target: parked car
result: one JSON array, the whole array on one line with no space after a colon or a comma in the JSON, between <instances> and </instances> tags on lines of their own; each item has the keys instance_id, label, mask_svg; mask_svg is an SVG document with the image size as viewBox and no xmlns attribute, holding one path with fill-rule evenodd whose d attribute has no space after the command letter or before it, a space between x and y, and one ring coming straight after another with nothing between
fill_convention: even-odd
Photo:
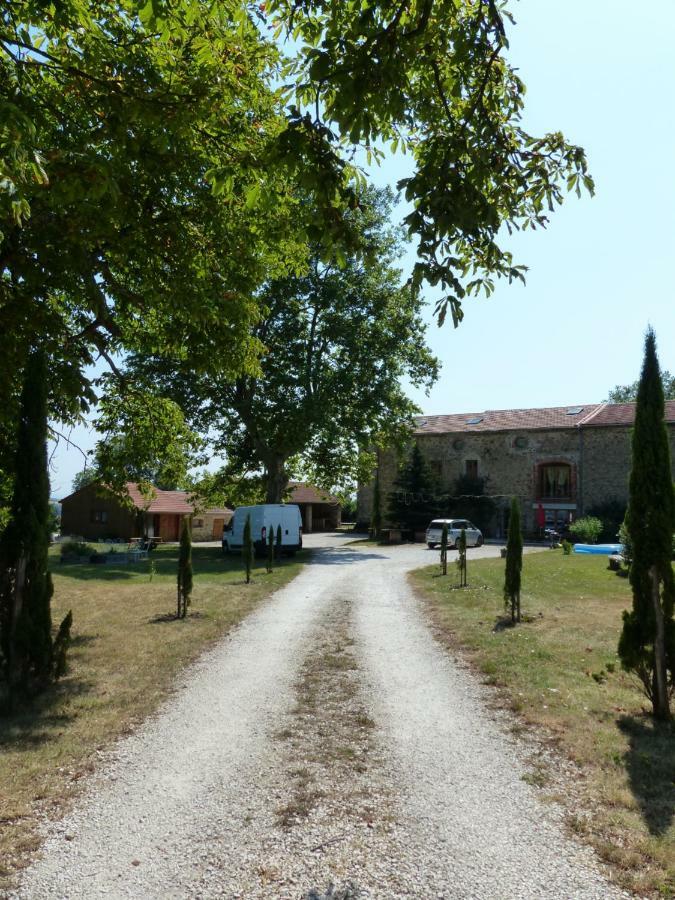
<instances>
[{"instance_id":1,"label":"parked car","mask_svg":"<svg viewBox=\"0 0 675 900\"><path fill-rule=\"evenodd\" d=\"M483 536L480 530L469 521L465 519L433 519L426 530L426 542L430 549L440 545L443 527L447 523L448 531L448 546L457 548L461 532L465 529L467 547L479 546L483 545Z\"/></svg>"},{"instance_id":2,"label":"parked car","mask_svg":"<svg viewBox=\"0 0 675 900\"><path fill-rule=\"evenodd\" d=\"M256 553L261 554L265 551L269 537L269 530L273 530L276 542L277 528L280 524L282 531L282 552L286 555L291 555L302 548L302 520L299 506L292 504L261 504L236 508L229 524L224 527L222 538L222 552L241 551L243 544L243 534L246 521L250 515L252 537Z\"/></svg>"}]
</instances>

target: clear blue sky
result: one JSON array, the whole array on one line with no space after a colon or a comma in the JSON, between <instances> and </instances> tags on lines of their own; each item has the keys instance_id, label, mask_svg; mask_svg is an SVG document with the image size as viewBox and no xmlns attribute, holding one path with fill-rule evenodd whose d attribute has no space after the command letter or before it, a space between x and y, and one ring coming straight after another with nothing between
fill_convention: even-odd
<instances>
[{"instance_id":1,"label":"clear blue sky","mask_svg":"<svg viewBox=\"0 0 675 900\"><path fill-rule=\"evenodd\" d=\"M526 286L499 284L492 298L467 300L464 321L457 331L447 324L438 330L429 311L429 342L443 364L442 376L429 395L411 392L418 405L428 414L584 403L602 400L613 385L633 382L639 374L643 335L648 323L655 327L662 367L675 371L675 320L671 267L675 259L675 105L671 96L675 82L675 55L671 49L675 17L674 0L656 0L641 10L627 0L569 0L564 3L522 0L511 5L518 24L510 30L510 57L528 87L524 125L533 134L562 129L567 139L585 147L596 184L595 198L571 196L553 215L548 230L518 235L511 243L517 262L530 266ZM54 455L53 496L67 495L73 475L82 468L82 454L61 446ZM392 159L371 173L375 182L395 184L406 172L406 159ZM82 428L72 436L87 450L96 438ZM408 268L414 260L413 248L404 261Z\"/></svg>"},{"instance_id":2,"label":"clear blue sky","mask_svg":"<svg viewBox=\"0 0 675 900\"><path fill-rule=\"evenodd\" d=\"M675 260L675 108L672 97L675 75L672 35L675 25L675 4L670 0L659 0L641 10L626 0L568 0L564 3L523 0L512 5L518 24L510 30L510 58L528 87L524 125L532 134L561 129L568 140L585 146L597 189L594 199L572 195L552 216L548 229L519 235L511 244L518 262L528 265L527 286L500 284L491 299L468 300L464 320L458 329L429 327L430 344L443 362L443 374L429 396L413 394L427 414L602 401L613 385L632 382L639 376L643 335L648 323L655 327L662 367L675 370L675 316L672 267Z\"/></svg>"}]
</instances>

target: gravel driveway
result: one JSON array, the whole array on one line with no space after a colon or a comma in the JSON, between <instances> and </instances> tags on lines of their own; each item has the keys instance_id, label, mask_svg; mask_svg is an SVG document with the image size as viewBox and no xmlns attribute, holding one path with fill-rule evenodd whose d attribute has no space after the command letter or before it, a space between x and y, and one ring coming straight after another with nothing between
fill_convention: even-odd
<instances>
[{"instance_id":1,"label":"gravel driveway","mask_svg":"<svg viewBox=\"0 0 675 900\"><path fill-rule=\"evenodd\" d=\"M322 895L333 882L345 897L492 898L608 898L624 896L606 883L590 851L572 841L563 831L560 811L539 801L536 789L524 781L526 751L508 731L508 719L486 707L484 688L435 641L407 584L406 572L437 558L437 553L418 547L351 547L341 539L315 553L312 561L292 584L281 590L183 676L174 697L133 736L119 743L89 785L76 811L49 829L41 859L25 873L17 898L299 898ZM470 558L496 554L496 547L470 551Z\"/></svg>"}]
</instances>

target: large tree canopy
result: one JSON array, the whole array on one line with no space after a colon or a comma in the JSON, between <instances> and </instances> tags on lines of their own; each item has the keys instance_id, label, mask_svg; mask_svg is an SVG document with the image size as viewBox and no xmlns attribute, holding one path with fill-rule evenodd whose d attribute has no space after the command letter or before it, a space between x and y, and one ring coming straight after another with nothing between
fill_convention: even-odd
<instances>
[{"instance_id":1,"label":"large tree canopy","mask_svg":"<svg viewBox=\"0 0 675 900\"><path fill-rule=\"evenodd\" d=\"M91 353L131 348L156 352L192 349L193 366L199 367L199 352L218 351L222 371L231 376L251 366L257 349L248 336L257 311L251 295L261 282L284 269L302 250L289 242L293 232L284 183L266 169L266 201L275 190L274 206L260 201L256 192L263 169L260 158L283 126L277 98L267 86L276 57L238 3L178 4L164 23L169 32L162 40L149 5L134 18L137 4L107 1L90 14L90 4L68 4L50 19L42 4L18 3L4 6L0 37L4 135L13 136L24 127L23 153L9 155L16 171L5 173L1 257L3 318L10 326L14 353L25 353L25 343L48 339L53 356L67 367L91 361ZM209 185L213 168L231 170L234 183L225 198ZM36 6L44 17L30 17Z\"/></svg>"},{"instance_id":2,"label":"large tree canopy","mask_svg":"<svg viewBox=\"0 0 675 900\"><path fill-rule=\"evenodd\" d=\"M340 264L358 249L347 212L359 207L363 180L355 166L358 148L376 157L389 142L412 153L415 172L398 184L414 208L405 221L420 253L412 283L441 285L440 318L448 307L456 324L461 318L463 296L479 289L491 292L494 277L521 278L523 270L497 240L506 229L542 226L566 189L592 188L583 151L558 134L533 137L521 128L524 86L506 58L508 11L494 0L271 0L266 5L239 0L101 0L94 5L85 0L15 0L0 8L0 430L4 448L11 447L18 392L15 373L21 371L30 348L39 345L50 357L50 415L72 420L95 398L85 373L91 360L131 352L187 360L198 375L217 364L223 381L254 373L262 346L256 335L263 283L306 271L305 246ZM281 50L274 44L274 31L294 37Z\"/></svg>"},{"instance_id":3,"label":"large tree canopy","mask_svg":"<svg viewBox=\"0 0 675 900\"><path fill-rule=\"evenodd\" d=\"M440 284L444 292L437 309L442 320L448 307L456 324L462 319L462 298L481 289L490 294L495 276L522 279L524 269L498 241L501 231L545 226L549 212L562 201L564 189L594 191L582 148L567 143L559 131L539 137L528 134L521 125L525 86L506 56L508 48L507 25L514 22L506 4L497 0L353 0L339 3L322 0L269 0L266 10L280 31L291 34L301 49L287 64L287 74L296 102L286 134L300 144L310 134L327 146L362 144L376 156L384 143L407 149L414 157L415 172L398 184L414 207L405 221L417 242L419 259L414 272L415 283Z\"/></svg>"},{"instance_id":4,"label":"large tree canopy","mask_svg":"<svg viewBox=\"0 0 675 900\"><path fill-rule=\"evenodd\" d=\"M404 435L415 407L402 390L401 380L407 378L415 385L428 387L437 375L437 363L425 344L419 293L401 285L400 272L393 266L401 247L397 232L388 225L392 200L390 192L370 192L362 198L360 209L349 214L351 229L367 252L364 256L350 255L340 267L333 261L324 261L318 246L312 246L307 274L270 282L261 293L262 319L253 329L253 337L265 347L260 363L260 374L245 374L231 382L208 374L197 378L188 361L134 356L128 380L163 392L185 409L195 429L212 435L215 449L225 453L233 470L264 470L268 502L279 502L296 463L322 484L333 485L363 475L364 448L383 442L389 443Z\"/></svg>"},{"instance_id":5,"label":"large tree canopy","mask_svg":"<svg viewBox=\"0 0 675 900\"><path fill-rule=\"evenodd\" d=\"M448 303L457 322L466 292L492 289L492 276L522 277L522 270L497 243L499 229L543 226L547 211L562 199L562 188L592 187L582 149L566 144L559 132L535 139L519 126L525 87L505 58L507 9L493 0L372 0L348 3L274 0L266 5L236 0L157 2L103 0L94 7L83 0L69 0L52 7L30 0L16 0L0 12L0 144L4 152L2 180L3 277L11 286L13 326L67 338L70 354L113 341L154 350L210 332L231 339L222 366L241 371L254 348L241 339L256 310L246 303L252 287L270 274L265 265L298 259L283 237L293 235L284 178L295 179L312 198L305 220L294 211L292 222L314 238L345 234L343 206L356 202L350 186L353 147L362 146L375 155L384 140L409 149L415 157L415 173L400 184L415 207L406 222L420 245L414 279L444 286L441 315ZM265 21L294 36L297 50L279 70L279 52L263 35ZM234 334L218 327L225 308L231 315ZM282 111L281 98L291 94L297 102ZM269 87L285 76L285 89Z\"/></svg>"},{"instance_id":6,"label":"large tree canopy","mask_svg":"<svg viewBox=\"0 0 675 900\"><path fill-rule=\"evenodd\" d=\"M75 419L95 398L86 368L100 353L111 362L122 352L189 354L193 368L216 363L223 378L254 369L259 349L251 335L259 310L253 294L262 282L303 264L303 244L293 226L302 221L283 180L263 158L284 125L277 95L268 87L277 55L240 2L176 2L161 20L158 5L105 0L95 5L79 0L52 5L18 0L0 10L0 144L4 152L0 182L0 428L0 473L10 468L18 395L17 376L31 347L40 346L50 355L50 415L57 419ZM231 172L231 188L212 189L211 171ZM264 197L257 192L264 178Z\"/></svg>"}]
</instances>

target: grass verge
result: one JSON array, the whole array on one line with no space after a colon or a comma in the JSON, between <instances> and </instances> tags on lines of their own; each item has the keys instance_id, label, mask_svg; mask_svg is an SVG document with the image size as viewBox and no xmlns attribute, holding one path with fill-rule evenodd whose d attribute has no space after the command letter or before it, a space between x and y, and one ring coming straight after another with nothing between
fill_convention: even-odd
<instances>
[{"instance_id":1,"label":"grass verge","mask_svg":"<svg viewBox=\"0 0 675 900\"><path fill-rule=\"evenodd\" d=\"M0 720L0 893L11 885L15 873L29 861L31 853L39 846L39 820L59 814L76 793L81 776L93 770L99 755L114 739L126 733L152 712L174 687L176 675L201 652L243 619L257 604L297 575L307 555L301 554L267 574L264 565L255 567L251 584L246 586L239 557L223 557L219 548L193 546L194 589L187 619L175 621L177 546L158 548L148 559L134 564L60 565L55 550L53 569L54 578L53 619L56 624L71 607L74 613L73 640L69 655L69 672L25 713Z\"/></svg>"},{"instance_id":2,"label":"grass verge","mask_svg":"<svg viewBox=\"0 0 675 900\"><path fill-rule=\"evenodd\" d=\"M573 778L552 779L559 786L556 796L567 808L569 825L609 863L618 882L641 895L675 897L675 727L654 725L646 710L648 704L631 676L621 671L616 652L623 610L631 606L630 586L626 580L609 571L604 557L571 555L555 551L524 556L522 606L527 621L512 629L503 616L503 559L469 560L469 588L454 589L455 578L438 576L438 566L419 570L411 576L447 643L462 649L487 682L494 685L513 710L551 744L575 763ZM534 771L530 782L550 790L550 780Z\"/></svg>"}]
</instances>

